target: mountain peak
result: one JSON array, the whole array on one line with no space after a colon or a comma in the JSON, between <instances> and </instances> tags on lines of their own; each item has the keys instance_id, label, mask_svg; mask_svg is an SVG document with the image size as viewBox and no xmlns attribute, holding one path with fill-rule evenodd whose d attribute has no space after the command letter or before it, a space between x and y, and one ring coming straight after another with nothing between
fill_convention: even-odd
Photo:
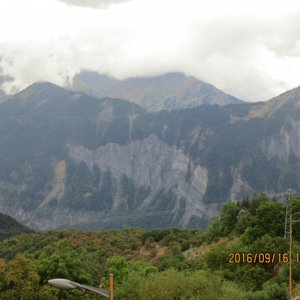
<instances>
[{"instance_id":1,"label":"mountain peak","mask_svg":"<svg viewBox=\"0 0 300 300\"><path fill-rule=\"evenodd\" d=\"M65 90L61 87L50 82L44 81L39 81L41 82L36 82L30 85L26 88L20 92L18 93L31 92L43 92L50 89L51 90L53 91L54 90L64 91Z\"/></svg>"},{"instance_id":2,"label":"mountain peak","mask_svg":"<svg viewBox=\"0 0 300 300\"><path fill-rule=\"evenodd\" d=\"M160 78L177 79L185 79L187 77L184 73L180 72L169 72L158 76L150 76L149 78ZM149 77L145 77L147 78Z\"/></svg>"},{"instance_id":3,"label":"mountain peak","mask_svg":"<svg viewBox=\"0 0 300 300\"><path fill-rule=\"evenodd\" d=\"M15 96L19 96L23 101L27 102L28 100L32 101L36 101L34 99L38 101L42 99L49 98L54 98L65 93L69 93L68 91L61 87L50 82L37 82L30 85L26 88L15 95Z\"/></svg>"},{"instance_id":4,"label":"mountain peak","mask_svg":"<svg viewBox=\"0 0 300 300\"><path fill-rule=\"evenodd\" d=\"M212 85L204 82L192 76L187 76L183 73L177 72L172 72L150 77L133 77L122 80L116 79L107 75L99 74L95 72L90 72L86 70L74 76L72 85L74 90L81 91L96 97L100 97L121 98L137 104L150 111L171 110L195 107L204 104L214 104L222 106L228 104L240 103L241 100L226 94Z\"/></svg>"}]
</instances>

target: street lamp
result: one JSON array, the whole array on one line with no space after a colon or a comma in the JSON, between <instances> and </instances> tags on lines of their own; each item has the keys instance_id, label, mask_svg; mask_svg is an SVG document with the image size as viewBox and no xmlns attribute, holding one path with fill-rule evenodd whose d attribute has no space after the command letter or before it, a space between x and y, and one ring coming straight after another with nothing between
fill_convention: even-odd
<instances>
[{"instance_id":1,"label":"street lamp","mask_svg":"<svg viewBox=\"0 0 300 300\"><path fill-rule=\"evenodd\" d=\"M58 288L59 289L66 289L66 290L79 288L88 291L98 294L110 299L111 300L113 300L113 274L110 274L110 290L107 290L86 285L71 281L67 279L60 278L52 279L48 280L48 283L54 287Z\"/></svg>"}]
</instances>

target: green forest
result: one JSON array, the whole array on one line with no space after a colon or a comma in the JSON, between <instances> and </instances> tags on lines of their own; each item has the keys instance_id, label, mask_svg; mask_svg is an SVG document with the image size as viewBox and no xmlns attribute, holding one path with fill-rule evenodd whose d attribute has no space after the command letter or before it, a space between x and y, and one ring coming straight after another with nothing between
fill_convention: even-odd
<instances>
[{"instance_id":1,"label":"green forest","mask_svg":"<svg viewBox=\"0 0 300 300\"><path fill-rule=\"evenodd\" d=\"M61 291L47 284L49 279L58 278L65 278L79 283L109 289L109 274L113 272L115 283L115 299L172 300L195 299L208 300L219 299L230 300L234 299L249 300L281 300L288 299L289 270L288 266L289 240L284 238L286 206L274 198L270 199L264 194L255 194L250 198L245 198L240 201L229 201L223 207L219 216L211 220L206 231L199 229L182 229L174 228L150 230L127 228L120 231L115 230L91 232L69 230L51 231L44 233L26 233L5 239L0 242L0 299L6 300L99 299L99 296L80 290ZM293 296L300 295L300 222L293 224ZM293 219L300 220L300 198L294 197L291 201Z\"/></svg>"}]
</instances>

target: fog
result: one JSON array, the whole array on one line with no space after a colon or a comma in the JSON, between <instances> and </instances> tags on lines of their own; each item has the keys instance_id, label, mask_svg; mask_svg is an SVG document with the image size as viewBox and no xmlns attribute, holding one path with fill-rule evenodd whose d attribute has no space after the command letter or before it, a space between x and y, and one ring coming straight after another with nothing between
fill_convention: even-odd
<instances>
[{"instance_id":1,"label":"fog","mask_svg":"<svg viewBox=\"0 0 300 300\"><path fill-rule=\"evenodd\" d=\"M275 1L213 0L209 1L197 0L176 1L166 0L133 0L129 1L115 0L82 0L46 0L42 1L34 0L21 1L13 0L0 2L0 10L4 16L0 20L0 28L7 28L0 35L0 88L7 93L15 93L36 81L49 81L61 85L69 85L73 75L83 69L88 69L120 78L136 76L153 76L168 72L183 72L215 85L227 93L248 101L266 100L300 84L300 8L297 1Z\"/></svg>"}]
</instances>

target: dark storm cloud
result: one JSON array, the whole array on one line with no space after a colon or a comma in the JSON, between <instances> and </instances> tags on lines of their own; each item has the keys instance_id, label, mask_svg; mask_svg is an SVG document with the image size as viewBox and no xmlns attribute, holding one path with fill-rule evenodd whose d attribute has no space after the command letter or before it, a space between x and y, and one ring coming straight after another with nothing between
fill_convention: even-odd
<instances>
[{"instance_id":1,"label":"dark storm cloud","mask_svg":"<svg viewBox=\"0 0 300 300\"><path fill-rule=\"evenodd\" d=\"M131 0L58 0L68 5L85 7L96 8L106 8L111 5L129 1Z\"/></svg>"},{"instance_id":2,"label":"dark storm cloud","mask_svg":"<svg viewBox=\"0 0 300 300\"><path fill-rule=\"evenodd\" d=\"M6 82L12 81L15 79L11 76L6 74L0 74L0 88L2 84ZM0 71L1 73L1 68Z\"/></svg>"},{"instance_id":3,"label":"dark storm cloud","mask_svg":"<svg viewBox=\"0 0 300 300\"><path fill-rule=\"evenodd\" d=\"M2 89L3 84L10 82L13 82L14 80L15 79L11 76L6 74L1 74L1 70L2 70L0 66L0 98L5 95L5 93L3 89Z\"/></svg>"},{"instance_id":4,"label":"dark storm cloud","mask_svg":"<svg viewBox=\"0 0 300 300\"><path fill-rule=\"evenodd\" d=\"M5 82L9 82L14 81L14 78L8 74L5 74L5 73L1 65L0 66L0 89ZM0 54L0 65L3 60L3 58Z\"/></svg>"},{"instance_id":5,"label":"dark storm cloud","mask_svg":"<svg viewBox=\"0 0 300 300\"><path fill-rule=\"evenodd\" d=\"M5 94L3 90L2 89L2 85L7 82L11 82L14 81L14 78L11 76L7 74L4 74L4 71L2 67L0 65L0 97L4 96ZM2 57L0 57L0 62L1 64Z\"/></svg>"}]
</instances>

